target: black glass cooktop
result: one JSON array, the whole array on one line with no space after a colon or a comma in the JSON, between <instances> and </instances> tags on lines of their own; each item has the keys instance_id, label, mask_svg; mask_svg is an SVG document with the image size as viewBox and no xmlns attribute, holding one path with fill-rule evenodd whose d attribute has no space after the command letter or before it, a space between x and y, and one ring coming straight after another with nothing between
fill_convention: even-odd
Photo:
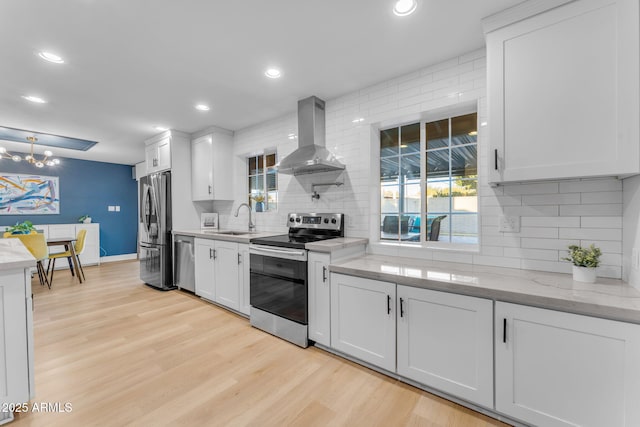
<instances>
[{"instance_id":1,"label":"black glass cooktop","mask_svg":"<svg viewBox=\"0 0 640 427\"><path fill-rule=\"evenodd\" d=\"M309 243L339 237L334 235L295 235L286 234L280 235L251 239L250 242L257 244L271 246L283 247L300 249L304 249L306 243Z\"/></svg>"}]
</instances>

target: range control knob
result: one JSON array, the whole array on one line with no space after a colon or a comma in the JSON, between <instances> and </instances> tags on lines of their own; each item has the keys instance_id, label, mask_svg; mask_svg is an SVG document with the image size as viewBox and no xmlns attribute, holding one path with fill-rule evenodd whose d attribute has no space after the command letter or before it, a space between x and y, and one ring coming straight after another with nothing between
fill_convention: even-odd
<instances>
[{"instance_id":1,"label":"range control knob","mask_svg":"<svg viewBox=\"0 0 640 427\"><path fill-rule=\"evenodd\" d=\"M329 219L327 218L325 218L324 221L325 224L329 223Z\"/></svg>"},{"instance_id":2,"label":"range control knob","mask_svg":"<svg viewBox=\"0 0 640 427\"><path fill-rule=\"evenodd\" d=\"M336 224L337 222L336 218L332 218L331 220L332 224Z\"/></svg>"},{"instance_id":3,"label":"range control knob","mask_svg":"<svg viewBox=\"0 0 640 427\"><path fill-rule=\"evenodd\" d=\"M301 223L301 218L298 217L294 220L299 223L300 221Z\"/></svg>"},{"instance_id":4,"label":"range control knob","mask_svg":"<svg viewBox=\"0 0 640 427\"><path fill-rule=\"evenodd\" d=\"M294 218L292 217L290 217L289 220L290 222L294 222Z\"/></svg>"}]
</instances>

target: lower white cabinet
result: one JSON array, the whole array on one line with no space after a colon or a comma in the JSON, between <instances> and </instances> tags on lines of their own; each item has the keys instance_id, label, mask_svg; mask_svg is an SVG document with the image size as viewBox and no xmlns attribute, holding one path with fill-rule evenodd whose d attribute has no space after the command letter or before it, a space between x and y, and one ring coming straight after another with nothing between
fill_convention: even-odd
<instances>
[{"instance_id":1,"label":"lower white cabinet","mask_svg":"<svg viewBox=\"0 0 640 427\"><path fill-rule=\"evenodd\" d=\"M248 244L217 240L194 238L195 266L195 294L201 297L247 315L249 314L249 255Z\"/></svg>"},{"instance_id":2,"label":"lower white cabinet","mask_svg":"<svg viewBox=\"0 0 640 427\"><path fill-rule=\"evenodd\" d=\"M485 299L398 285L397 290L397 372L401 375L426 385L489 408L493 407L493 301Z\"/></svg>"},{"instance_id":3,"label":"lower white cabinet","mask_svg":"<svg viewBox=\"0 0 640 427\"><path fill-rule=\"evenodd\" d=\"M396 361L396 330L395 313L396 285L392 283L333 273L331 277L331 346L335 349L382 368L391 371L395 371Z\"/></svg>"},{"instance_id":4,"label":"lower white cabinet","mask_svg":"<svg viewBox=\"0 0 640 427\"><path fill-rule=\"evenodd\" d=\"M195 285L195 294L214 302L215 296L215 289L214 285L215 269L214 259L215 241L207 239L202 239L196 238L194 241Z\"/></svg>"},{"instance_id":5,"label":"lower white cabinet","mask_svg":"<svg viewBox=\"0 0 640 427\"><path fill-rule=\"evenodd\" d=\"M495 306L495 328L496 410L530 424L549 426L640 426L640 325L631 324L512 304L497 302Z\"/></svg>"},{"instance_id":6,"label":"lower white cabinet","mask_svg":"<svg viewBox=\"0 0 640 427\"><path fill-rule=\"evenodd\" d=\"M33 366L33 329L30 268L0 271L0 316L3 320L0 329L0 346L2 350L2 357L0 357L0 404L15 404L26 403L34 395Z\"/></svg>"},{"instance_id":7,"label":"lower white cabinet","mask_svg":"<svg viewBox=\"0 0 640 427\"><path fill-rule=\"evenodd\" d=\"M330 277L328 269L330 263L331 257L329 253L308 252L308 257L308 300L308 334L309 338L317 343L327 346L331 346L331 304Z\"/></svg>"}]
</instances>

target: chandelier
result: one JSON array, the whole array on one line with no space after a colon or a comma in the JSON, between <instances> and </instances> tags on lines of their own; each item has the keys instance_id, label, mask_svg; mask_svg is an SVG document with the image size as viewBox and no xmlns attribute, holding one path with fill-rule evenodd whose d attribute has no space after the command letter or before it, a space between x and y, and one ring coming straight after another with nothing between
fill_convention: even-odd
<instances>
[{"instance_id":1,"label":"chandelier","mask_svg":"<svg viewBox=\"0 0 640 427\"><path fill-rule=\"evenodd\" d=\"M26 138L31 144L31 148L30 153L23 158L30 164L34 165L39 168L46 166L52 166L56 165L60 163L59 159L54 159L50 158L54 154L48 150L44 151L44 157L40 159L36 158L34 154L34 144L37 140L37 137L30 136ZM22 156L16 154L12 154L8 153L4 147L0 147L0 158L5 158L10 159L16 162L19 162L23 160Z\"/></svg>"}]
</instances>

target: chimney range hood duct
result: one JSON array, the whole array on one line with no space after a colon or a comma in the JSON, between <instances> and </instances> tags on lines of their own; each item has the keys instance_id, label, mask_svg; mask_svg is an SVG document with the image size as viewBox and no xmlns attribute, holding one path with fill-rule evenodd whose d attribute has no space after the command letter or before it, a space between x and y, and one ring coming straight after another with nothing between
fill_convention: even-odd
<instances>
[{"instance_id":1,"label":"chimney range hood duct","mask_svg":"<svg viewBox=\"0 0 640 427\"><path fill-rule=\"evenodd\" d=\"M341 170L345 170L345 166L336 159L335 155L325 148L325 102L315 96L298 101L298 148L279 162L277 166L278 173L296 175Z\"/></svg>"}]
</instances>

